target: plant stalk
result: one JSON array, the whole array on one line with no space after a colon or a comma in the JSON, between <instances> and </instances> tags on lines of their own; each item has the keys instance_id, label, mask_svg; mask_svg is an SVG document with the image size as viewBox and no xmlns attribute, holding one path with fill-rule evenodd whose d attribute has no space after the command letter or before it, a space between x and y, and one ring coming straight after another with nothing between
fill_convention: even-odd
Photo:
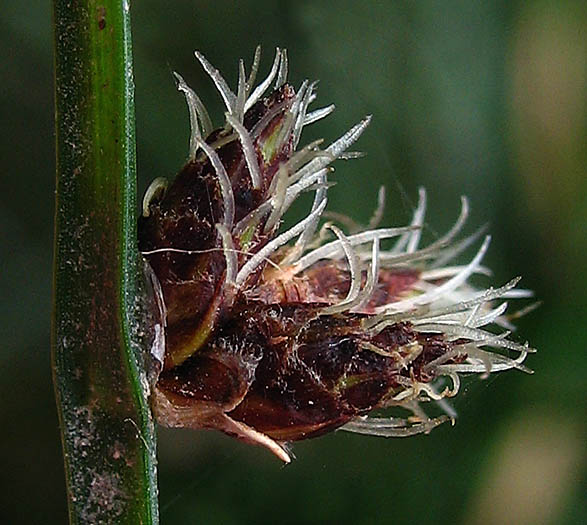
<instances>
[{"instance_id":1,"label":"plant stalk","mask_svg":"<svg viewBox=\"0 0 587 525\"><path fill-rule=\"evenodd\" d=\"M129 0L80 1L54 0L56 135L57 165L52 356L54 380L63 444L70 523L158 523L158 517L154 426L148 403L147 361L152 333L148 293L136 240L136 180L134 106Z\"/></svg>"}]
</instances>

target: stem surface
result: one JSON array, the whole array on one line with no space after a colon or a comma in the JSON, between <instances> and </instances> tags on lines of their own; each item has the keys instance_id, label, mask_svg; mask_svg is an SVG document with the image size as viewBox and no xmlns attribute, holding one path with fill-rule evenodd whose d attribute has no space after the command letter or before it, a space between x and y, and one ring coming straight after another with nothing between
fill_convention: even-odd
<instances>
[{"instance_id":1,"label":"stem surface","mask_svg":"<svg viewBox=\"0 0 587 525\"><path fill-rule=\"evenodd\" d=\"M55 229L54 293L52 356L55 389L62 435L70 519L70 523L158 523L154 425L148 403L148 384L145 371L151 330L148 294L143 275L143 263L136 244L136 191L134 105L129 4L126 0L78 1L54 0L55 43L57 184Z\"/></svg>"}]
</instances>

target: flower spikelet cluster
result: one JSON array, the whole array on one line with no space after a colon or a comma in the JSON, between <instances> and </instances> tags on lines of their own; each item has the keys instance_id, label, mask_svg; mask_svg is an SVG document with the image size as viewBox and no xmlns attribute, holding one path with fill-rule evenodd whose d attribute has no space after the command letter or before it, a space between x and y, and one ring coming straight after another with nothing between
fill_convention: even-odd
<instances>
[{"instance_id":1,"label":"flower spikelet cluster","mask_svg":"<svg viewBox=\"0 0 587 525\"><path fill-rule=\"evenodd\" d=\"M316 96L316 82L304 81L296 91L287 81L287 52L278 48L268 77L255 84L261 56L258 48L249 75L240 60L237 91L232 91L221 74L198 51L195 55L214 83L226 106L224 126L215 128L202 101L177 73L177 87L186 97L191 125L189 160L171 184L157 178L146 192L139 227L139 247L154 273L165 327L165 342L152 390L152 405L159 423L168 426L217 429L246 441L267 447L285 462L291 461L286 443L316 436L337 429L379 436L405 436L427 432L456 415L446 399L457 394L462 374L487 374L514 368L528 371L522 363L532 348L511 341L506 299L525 297L530 293L516 288L519 278L498 287L479 290L469 283L471 276L488 271L481 263L491 240L480 231L466 238L460 236L470 208L464 197L454 227L426 247L420 244L426 209L426 193L422 189L410 225L381 229L385 194L382 188L372 220L364 227L346 217L325 211L333 162L360 156L349 150L370 123L368 116L325 148L321 140L299 147L303 128L333 112L334 105L310 110ZM304 218L284 232L280 228L284 214L301 194L313 192L312 206ZM452 263L463 251L478 244L476 253L466 265Z\"/></svg>"}]
</instances>

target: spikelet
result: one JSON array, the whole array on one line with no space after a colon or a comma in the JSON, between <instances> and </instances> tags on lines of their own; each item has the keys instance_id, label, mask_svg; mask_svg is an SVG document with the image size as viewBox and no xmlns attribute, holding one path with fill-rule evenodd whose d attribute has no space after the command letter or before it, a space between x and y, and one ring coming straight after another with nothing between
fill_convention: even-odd
<instances>
[{"instance_id":1,"label":"spikelet","mask_svg":"<svg viewBox=\"0 0 587 525\"><path fill-rule=\"evenodd\" d=\"M333 112L333 106L310 110L317 84L304 81L296 92L287 82L287 53L278 48L269 75L254 88L261 55L258 48L249 77L241 60L236 94L220 74L198 51L195 55L216 86L226 107L224 126L214 130L207 110L192 89L176 74L178 89L186 96L191 126L188 162L170 185L158 177L146 193L139 228L140 249L156 275L161 290L166 341L151 399L158 422L168 426L217 429L246 441L267 447L285 462L291 461L286 442L317 436L336 429L380 436L407 436L428 431L457 415L444 398L458 394L461 374L476 373L482 375L514 368L528 372L523 363L531 348L511 341L505 300L531 296L529 291L516 289L519 278L499 287L480 291L469 284L471 275L488 272L481 264L491 239L481 231L463 239L459 238L470 208L463 196L460 213L452 229L428 246L420 247L427 202L423 188L410 225L379 229L386 194L381 189L374 217L365 228L344 216L325 212L331 165L335 160L359 156L348 151L369 124L368 116L324 149L321 140L298 148L303 128ZM293 202L304 192L314 192L313 204L306 217L286 231L280 232L281 219ZM450 263L472 244L480 245L468 264L456 265ZM446 413L431 418L424 408L433 404ZM332 222L319 223L327 215L350 230L346 234ZM368 415L377 409L394 415L375 417Z\"/></svg>"}]
</instances>

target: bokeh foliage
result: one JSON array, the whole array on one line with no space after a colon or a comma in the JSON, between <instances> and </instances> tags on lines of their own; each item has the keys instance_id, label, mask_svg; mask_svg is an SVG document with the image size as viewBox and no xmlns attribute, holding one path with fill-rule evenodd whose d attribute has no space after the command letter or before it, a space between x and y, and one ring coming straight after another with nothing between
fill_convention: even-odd
<instances>
[{"instance_id":1,"label":"bokeh foliage","mask_svg":"<svg viewBox=\"0 0 587 525\"><path fill-rule=\"evenodd\" d=\"M320 136L333 139L369 112L375 121L358 144L368 157L338 166L328 207L365 220L374 206L378 185L387 185L389 202L385 223L402 224L408 219L419 184L429 189L428 240L447 228L458 212L459 195L469 195L473 209L470 229L489 221L494 240L486 261L498 283L523 273L525 286L534 289L544 306L518 322L520 340L529 339L540 351L527 362L537 372L531 377L513 371L486 382L470 381L456 404L460 417L455 427L443 426L427 436L391 441L338 433L294 446L299 459L285 469L266 453L215 434L164 430L160 436L160 480L162 520L167 523L337 522L342 523L586 523L585 404L587 269L587 161L585 9L581 2L392 2L308 1L271 2L187 1L168 3L145 0L133 4L139 186L142 190L154 176L173 176L187 156L188 120L184 101L174 86L171 70L178 70L207 103L216 122L222 118L222 104L191 53L197 47L235 83L237 58L251 59L256 43L264 45L266 72L275 44L289 48L292 81L320 78L319 102L337 104L337 112L305 134L306 142ZM0 355L2 486L0 517L4 523L63 523L66 515L62 461L49 367L51 263L54 177L51 18L49 2L3 2L0 112L5 188L0 197L2 351Z\"/></svg>"}]
</instances>

